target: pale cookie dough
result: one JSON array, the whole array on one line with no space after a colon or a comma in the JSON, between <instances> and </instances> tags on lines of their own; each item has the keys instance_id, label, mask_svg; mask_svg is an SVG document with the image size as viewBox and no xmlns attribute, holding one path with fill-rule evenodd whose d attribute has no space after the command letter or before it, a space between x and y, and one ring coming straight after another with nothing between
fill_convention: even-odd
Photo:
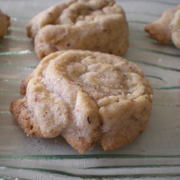
<instances>
[{"instance_id":1,"label":"pale cookie dough","mask_svg":"<svg viewBox=\"0 0 180 180\"><path fill-rule=\"evenodd\" d=\"M7 34L7 28L9 27L10 23L10 17L5 14L3 14L3 13L0 9L0 40L4 38L3 37Z\"/></svg>"},{"instance_id":2,"label":"pale cookie dough","mask_svg":"<svg viewBox=\"0 0 180 180\"><path fill-rule=\"evenodd\" d=\"M27 28L28 36L34 38L35 50L37 56L41 59L45 56L51 53L59 50L76 49L98 51L104 52L112 54L119 55L123 54L127 49L129 45L128 35L129 36L128 26L125 15L123 9L112 0L71 0L62 2L42 12L36 16L28 23Z\"/></svg>"},{"instance_id":3,"label":"pale cookie dough","mask_svg":"<svg viewBox=\"0 0 180 180\"><path fill-rule=\"evenodd\" d=\"M44 58L30 76L23 81L21 87L21 93L26 95L23 99L16 100L12 102L10 110L20 125L27 135L48 138L52 138L61 134L72 147L81 153L83 153L87 150L92 148L95 144L97 140L104 150L112 150L123 146L130 143L140 134L146 129L151 112L153 93L150 85L143 73L135 64L124 59L118 56L97 52L77 50L65 50L52 53Z\"/></svg>"},{"instance_id":4,"label":"pale cookie dough","mask_svg":"<svg viewBox=\"0 0 180 180\"><path fill-rule=\"evenodd\" d=\"M152 37L153 38L162 43L166 43L171 40L173 41L174 45L178 48L180 48L180 5L175 8L169 9L162 13L162 17L158 20L151 24L147 24L144 29L145 31L149 33Z\"/></svg>"}]
</instances>

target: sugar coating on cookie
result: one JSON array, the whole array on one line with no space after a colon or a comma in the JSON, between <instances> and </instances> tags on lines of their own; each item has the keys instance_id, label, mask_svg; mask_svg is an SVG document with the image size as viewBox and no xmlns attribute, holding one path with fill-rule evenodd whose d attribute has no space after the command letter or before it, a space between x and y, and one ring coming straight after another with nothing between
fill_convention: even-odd
<instances>
[{"instance_id":1,"label":"sugar coating on cookie","mask_svg":"<svg viewBox=\"0 0 180 180\"><path fill-rule=\"evenodd\" d=\"M151 86L141 70L135 64L124 59L118 56L97 52L77 50L65 50L52 53L44 58L30 76L23 81L21 87L21 93L26 95L24 98L12 102L10 110L18 122L27 135L48 138L52 138L61 134L72 147L81 153L92 148L97 141L104 150L112 150L123 146L130 143L140 134L146 129L151 112L153 94Z\"/></svg>"},{"instance_id":2,"label":"sugar coating on cookie","mask_svg":"<svg viewBox=\"0 0 180 180\"><path fill-rule=\"evenodd\" d=\"M88 50L104 52L112 54L119 55L123 54L127 49L129 45L129 41L128 38L129 34L128 30L128 26L125 15L123 9L112 0L68 0L53 6L37 15L28 23L27 28L28 36L34 38L35 51L38 57L41 59L52 52L60 50L75 49Z\"/></svg>"},{"instance_id":3,"label":"sugar coating on cookie","mask_svg":"<svg viewBox=\"0 0 180 180\"><path fill-rule=\"evenodd\" d=\"M171 40L173 41L174 45L178 48L180 48L180 27L180 5L177 6L177 7L169 9L162 13L162 15L160 19L150 24L147 24L144 29L147 32L151 35L151 37L162 43L166 43Z\"/></svg>"},{"instance_id":4,"label":"sugar coating on cookie","mask_svg":"<svg viewBox=\"0 0 180 180\"><path fill-rule=\"evenodd\" d=\"M0 25L1 23L0 28L0 41L7 33L7 28L9 27L10 23L10 17L5 14L0 10Z\"/></svg>"}]
</instances>

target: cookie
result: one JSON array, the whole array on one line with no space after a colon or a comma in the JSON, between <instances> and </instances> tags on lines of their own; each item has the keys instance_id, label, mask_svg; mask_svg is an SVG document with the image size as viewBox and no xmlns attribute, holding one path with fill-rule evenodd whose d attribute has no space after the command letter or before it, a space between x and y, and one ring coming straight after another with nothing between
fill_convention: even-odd
<instances>
[{"instance_id":1,"label":"cookie","mask_svg":"<svg viewBox=\"0 0 180 180\"><path fill-rule=\"evenodd\" d=\"M5 14L3 14L3 13L0 9L0 25L1 23L0 30L0 40L4 38L3 37L6 35L7 31L8 26L9 28L10 22L10 17Z\"/></svg>"},{"instance_id":2,"label":"cookie","mask_svg":"<svg viewBox=\"0 0 180 180\"><path fill-rule=\"evenodd\" d=\"M169 26L175 26L172 24L170 25L171 22L174 17L175 13L180 9L180 6L175 7L177 8L173 8L169 9L162 13L162 15L160 19L150 24L147 24L144 29L147 32L151 35L151 37L155 39L161 43L166 43L172 39L172 34L171 29L173 29L173 28ZM176 20L172 21L175 23L175 21L177 22Z\"/></svg>"},{"instance_id":3,"label":"cookie","mask_svg":"<svg viewBox=\"0 0 180 180\"><path fill-rule=\"evenodd\" d=\"M75 49L97 51L104 52L112 54L119 55L123 54L127 49L129 45L129 41L128 38L129 34L128 29L128 24L123 9L112 0L71 0L62 2L42 12L36 16L28 23L27 28L28 36L34 38L35 51L38 57L41 59L45 56L53 52L61 50Z\"/></svg>"},{"instance_id":4,"label":"cookie","mask_svg":"<svg viewBox=\"0 0 180 180\"><path fill-rule=\"evenodd\" d=\"M171 38L175 46L180 49L180 7L175 13L173 18L170 24L171 36Z\"/></svg>"},{"instance_id":5,"label":"cookie","mask_svg":"<svg viewBox=\"0 0 180 180\"><path fill-rule=\"evenodd\" d=\"M24 98L12 102L10 110L23 130L27 135L48 138L52 138L61 134L72 147L80 153L84 153L87 150L92 149L97 141L101 145L104 150L111 150L116 149L130 143L140 134L146 129L151 112L153 94L151 86L141 70L135 64L117 56L104 53L78 50L65 50L52 53L44 58L30 76L23 81L21 87L21 93L26 95Z\"/></svg>"}]
</instances>

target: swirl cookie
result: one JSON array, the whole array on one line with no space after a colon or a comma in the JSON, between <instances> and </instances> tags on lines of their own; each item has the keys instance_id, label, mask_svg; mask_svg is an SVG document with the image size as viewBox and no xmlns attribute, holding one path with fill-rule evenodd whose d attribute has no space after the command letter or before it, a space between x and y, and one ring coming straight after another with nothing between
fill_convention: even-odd
<instances>
[{"instance_id":1,"label":"swirl cookie","mask_svg":"<svg viewBox=\"0 0 180 180\"><path fill-rule=\"evenodd\" d=\"M162 13L162 15L160 19L150 24L147 24L144 29L147 32L151 35L151 37L162 43L167 43L167 42L172 40L174 44L177 48L180 48L180 5L177 6L177 7L169 9Z\"/></svg>"},{"instance_id":2,"label":"swirl cookie","mask_svg":"<svg viewBox=\"0 0 180 180\"><path fill-rule=\"evenodd\" d=\"M29 22L27 26L27 30L28 36L34 38L35 51L38 57L41 59L45 56L53 52L61 50L74 49L88 50L105 52L111 54L120 55L124 53L128 47L129 43L128 36L128 26L125 15L123 9L112 0L67 0L56 5L42 12L36 16Z\"/></svg>"},{"instance_id":3,"label":"swirl cookie","mask_svg":"<svg viewBox=\"0 0 180 180\"><path fill-rule=\"evenodd\" d=\"M7 28L9 27L10 23L10 17L2 13L1 9L0 12L0 25L1 23L0 30L0 40L5 36L7 32Z\"/></svg>"},{"instance_id":4,"label":"swirl cookie","mask_svg":"<svg viewBox=\"0 0 180 180\"><path fill-rule=\"evenodd\" d=\"M112 150L123 146L130 143L140 134L146 129L150 116L153 96L151 86L141 70L135 64L124 59L118 56L97 52L77 50L65 50L52 53L44 58L30 76L23 81L21 87L21 93L26 95L24 98L12 102L10 110L23 130L27 135L48 138L52 138L61 134L72 147L81 153L83 153L87 150L92 148L97 141L104 150Z\"/></svg>"}]
</instances>

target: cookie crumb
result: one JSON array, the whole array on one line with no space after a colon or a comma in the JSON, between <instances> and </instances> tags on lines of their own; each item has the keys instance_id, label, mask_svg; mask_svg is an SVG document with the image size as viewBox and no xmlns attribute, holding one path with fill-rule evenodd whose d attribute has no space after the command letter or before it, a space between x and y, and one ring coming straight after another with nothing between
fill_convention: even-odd
<instances>
[{"instance_id":1,"label":"cookie crumb","mask_svg":"<svg viewBox=\"0 0 180 180\"><path fill-rule=\"evenodd\" d=\"M179 84L180 82L180 77L178 80Z\"/></svg>"}]
</instances>

